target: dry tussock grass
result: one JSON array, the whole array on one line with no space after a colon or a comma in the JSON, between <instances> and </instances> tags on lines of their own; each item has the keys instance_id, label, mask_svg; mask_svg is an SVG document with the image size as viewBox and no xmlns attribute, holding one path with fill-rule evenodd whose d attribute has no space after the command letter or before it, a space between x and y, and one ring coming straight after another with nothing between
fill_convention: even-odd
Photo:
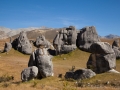
<instances>
[{"instance_id":1,"label":"dry tussock grass","mask_svg":"<svg viewBox=\"0 0 120 90\"><path fill-rule=\"evenodd\" d=\"M114 87L108 86L97 87L93 86L89 87L78 87L78 86L74 80L68 81L65 80L64 77L60 78L58 78L58 75L61 74L64 76L65 72L70 70L72 66L75 66L77 68L75 69L86 68L86 63L89 57L90 53L84 52L78 49L68 54L64 54L57 56L53 57L54 73L55 74L54 77L51 77L45 78L41 80L36 80L22 83L20 78L21 72L23 69L27 67L27 64L29 59L29 55L25 55L13 49L7 54L5 53L0 53L0 77L6 75L7 75L9 79L9 76L13 76L14 78L14 80L6 81L0 83L0 90L82 90L80 89L85 90L114 90L119 89ZM90 79L85 80L82 82L89 83L93 83L95 84L97 80L100 80L100 83L106 83L107 81L112 82L119 82L120 80L120 76L119 74L115 74L106 73L102 74L98 74L97 76ZM117 60L117 70L120 71L120 60ZM1 45L5 42L3 41L4 42L0 42ZM1 48L3 48L2 46Z\"/></svg>"}]
</instances>

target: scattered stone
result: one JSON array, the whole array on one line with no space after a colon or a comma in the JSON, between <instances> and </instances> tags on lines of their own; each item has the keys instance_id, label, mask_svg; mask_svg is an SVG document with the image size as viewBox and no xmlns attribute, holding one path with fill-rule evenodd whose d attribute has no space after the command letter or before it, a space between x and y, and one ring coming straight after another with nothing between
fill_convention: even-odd
<instances>
[{"instance_id":1,"label":"scattered stone","mask_svg":"<svg viewBox=\"0 0 120 90\"><path fill-rule=\"evenodd\" d=\"M74 78L75 80L82 79L92 78L92 77L97 75L90 69L79 69L75 71L74 74Z\"/></svg>"},{"instance_id":2,"label":"scattered stone","mask_svg":"<svg viewBox=\"0 0 120 90\"><path fill-rule=\"evenodd\" d=\"M25 68L21 73L21 80L24 81L28 81L33 79L37 77L38 72L38 68L35 66L30 66L32 67Z\"/></svg>"},{"instance_id":3,"label":"scattered stone","mask_svg":"<svg viewBox=\"0 0 120 90\"><path fill-rule=\"evenodd\" d=\"M65 77L67 79L71 78L77 80L85 79L90 78L91 78L96 75L91 69L79 69L74 72L70 71L68 72L66 72Z\"/></svg>"},{"instance_id":4,"label":"scattered stone","mask_svg":"<svg viewBox=\"0 0 120 90\"><path fill-rule=\"evenodd\" d=\"M112 73L116 73L120 74L120 72L119 72L114 69L112 69L107 72Z\"/></svg>"}]
</instances>

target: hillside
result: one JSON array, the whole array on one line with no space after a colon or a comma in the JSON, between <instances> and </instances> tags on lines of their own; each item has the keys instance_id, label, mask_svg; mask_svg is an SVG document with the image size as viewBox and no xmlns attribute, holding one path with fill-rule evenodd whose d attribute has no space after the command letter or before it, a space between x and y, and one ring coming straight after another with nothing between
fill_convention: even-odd
<instances>
[{"instance_id":1,"label":"hillside","mask_svg":"<svg viewBox=\"0 0 120 90\"><path fill-rule=\"evenodd\" d=\"M1 62L0 69L0 90L37 90L82 90L80 89L87 90L91 90L95 89L104 90L115 90L119 88L120 84L120 75L118 74L113 74L107 73L99 74L96 76L90 79L85 80L79 85L76 84L76 81L72 80L68 81L65 80L64 77L65 72L69 71L69 68L70 70L72 66L75 66L77 70L78 69L82 68L86 68L86 63L89 57L90 53L84 52L78 49L72 52L67 54L63 54L59 56L55 56L53 59L54 71L54 77L51 77L40 80L36 80L22 83L20 78L21 72L23 69L27 67L28 61L30 56L28 55L21 54L21 53L13 49L7 54L5 53L0 53L0 64ZM120 71L120 60L117 60L116 70ZM81 84L82 85L86 85L87 84L89 83L94 86L82 86L85 88L81 88ZM62 78L58 78L58 75L61 74L64 76ZM0 41L0 45L2 45L4 41ZM111 42L114 40L108 41L109 40L105 40L103 41ZM11 76L14 77L14 80L11 80ZM110 84L105 84L109 81ZM65 58L67 59L64 59ZM98 81L100 82L97 82ZM106 86L103 86L104 85Z\"/></svg>"}]
</instances>

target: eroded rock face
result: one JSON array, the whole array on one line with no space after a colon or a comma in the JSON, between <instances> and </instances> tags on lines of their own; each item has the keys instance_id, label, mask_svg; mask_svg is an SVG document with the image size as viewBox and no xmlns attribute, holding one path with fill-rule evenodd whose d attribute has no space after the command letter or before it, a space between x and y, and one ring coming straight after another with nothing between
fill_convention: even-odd
<instances>
[{"instance_id":1,"label":"eroded rock face","mask_svg":"<svg viewBox=\"0 0 120 90\"><path fill-rule=\"evenodd\" d=\"M90 46L95 42L99 42L100 40L96 31L95 27L93 26L89 26L91 27L86 27L81 29L79 33L78 32L77 40L76 44L78 48L84 51L90 52Z\"/></svg>"},{"instance_id":2,"label":"eroded rock face","mask_svg":"<svg viewBox=\"0 0 120 90\"><path fill-rule=\"evenodd\" d=\"M115 39L112 45L112 47L119 47L119 39Z\"/></svg>"},{"instance_id":3,"label":"eroded rock face","mask_svg":"<svg viewBox=\"0 0 120 90\"><path fill-rule=\"evenodd\" d=\"M19 37L15 39L12 43L13 48L14 48L21 52L25 54L31 54L32 52L32 46L29 41L27 37L25 32L22 31L19 36Z\"/></svg>"},{"instance_id":4,"label":"eroded rock face","mask_svg":"<svg viewBox=\"0 0 120 90\"><path fill-rule=\"evenodd\" d=\"M43 35L40 35L40 36L36 38L35 45L36 47L45 46L46 48L50 48L54 49L53 45L47 40L45 38Z\"/></svg>"},{"instance_id":5,"label":"eroded rock face","mask_svg":"<svg viewBox=\"0 0 120 90\"><path fill-rule=\"evenodd\" d=\"M61 29L61 30L56 36L53 41L53 44L56 50L56 55L64 53L67 53L72 51L76 49L77 47L76 46L77 32L74 26L69 26L69 28L65 28Z\"/></svg>"},{"instance_id":6,"label":"eroded rock face","mask_svg":"<svg viewBox=\"0 0 120 90\"><path fill-rule=\"evenodd\" d=\"M93 43L90 48L90 49L92 53L89 58L87 64L87 68L92 70L97 73L103 73L115 68L116 68L116 57L111 45L109 43L103 42L95 42L97 43Z\"/></svg>"},{"instance_id":7,"label":"eroded rock face","mask_svg":"<svg viewBox=\"0 0 120 90\"><path fill-rule=\"evenodd\" d=\"M69 72L66 72L65 77L66 79L70 79L71 78L76 80L83 79L91 78L96 75L95 72L94 72L90 69L79 69L74 72L70 72L72 71Z\"/></svg>"},{"instance_id":8,"label":"eroded rock face","mask_svg":"<svg viewBox=\"0 0 120 90\"><path fill-rule=\"evenodd\" d=\"M113 50L111 45L109 43L105 42L97 42L93 43L90 47L90 49L91 53L102 54L109 54L114 53L114 50Z\"/></svg>"},{"instance_id":9,"label":"eroded rock face","mask_svg":"<svg viewBox=\"0 0 120 90\"><path fill-rule=\"evenodd\" d=\"M119 39L118 39L114 40L114 41L112 45L112 47L115 53L116 57L116 59L119 59L120 57L120 50L119 43Z\"/></svg>"},{"instance_id":10,"label":"eroded rock face","mask_svg":"<svg viewBox=\"0 0 120 90\"><path fill-rule=\"evenodd\" d=\"M38 72L38 68L35 66L30 66L32 67L25 68L21 73L21 80L24 81L28 81L33 79L37 77Z\"/></svg>"},{"instance_id":11,"label":"eroded rock face","mask_svg":"<svg viewBox=\"0 0 120 90\"><path fill-rule=\"evenodd\" d=\"M4 48L4 52L9 52L12 48L12 44L8 42L6 42Z\"/></svg>"},{"instance_id":12,"label":"eroded rock face","mask_svg":"<svg viewBox=\"0 0 120 90\"><path fill-rule=\"evenodd\" d=\"M48 54L50 53L47 51L47 48L38 48L38 49L34 51L34 52L30 58L28 65L29 66L37 66L38 68L39 74L38 72L38 77L45 78L46 77L53 76L53 69L52 56Z\"/></svg>"}]
</instances>

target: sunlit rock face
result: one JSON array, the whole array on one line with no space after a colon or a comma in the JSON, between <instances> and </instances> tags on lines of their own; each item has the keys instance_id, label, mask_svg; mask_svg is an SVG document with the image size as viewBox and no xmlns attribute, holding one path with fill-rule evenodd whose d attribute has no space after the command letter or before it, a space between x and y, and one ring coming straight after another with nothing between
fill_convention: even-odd
<instances>
[{"instance_id":1,"label":"sunlit rock face","mask_svg":"<svg viewBox=\"0 0 120 90\"><path fill-rule=\"evenodd\" d=\"M82 28L78 34L77 39L77 40L76 44L78 48L84 51L90 52L90 46L95 42L100 42L100 40L95 27L93 26L90 26Z\"/></svg>"}]
</instances>

